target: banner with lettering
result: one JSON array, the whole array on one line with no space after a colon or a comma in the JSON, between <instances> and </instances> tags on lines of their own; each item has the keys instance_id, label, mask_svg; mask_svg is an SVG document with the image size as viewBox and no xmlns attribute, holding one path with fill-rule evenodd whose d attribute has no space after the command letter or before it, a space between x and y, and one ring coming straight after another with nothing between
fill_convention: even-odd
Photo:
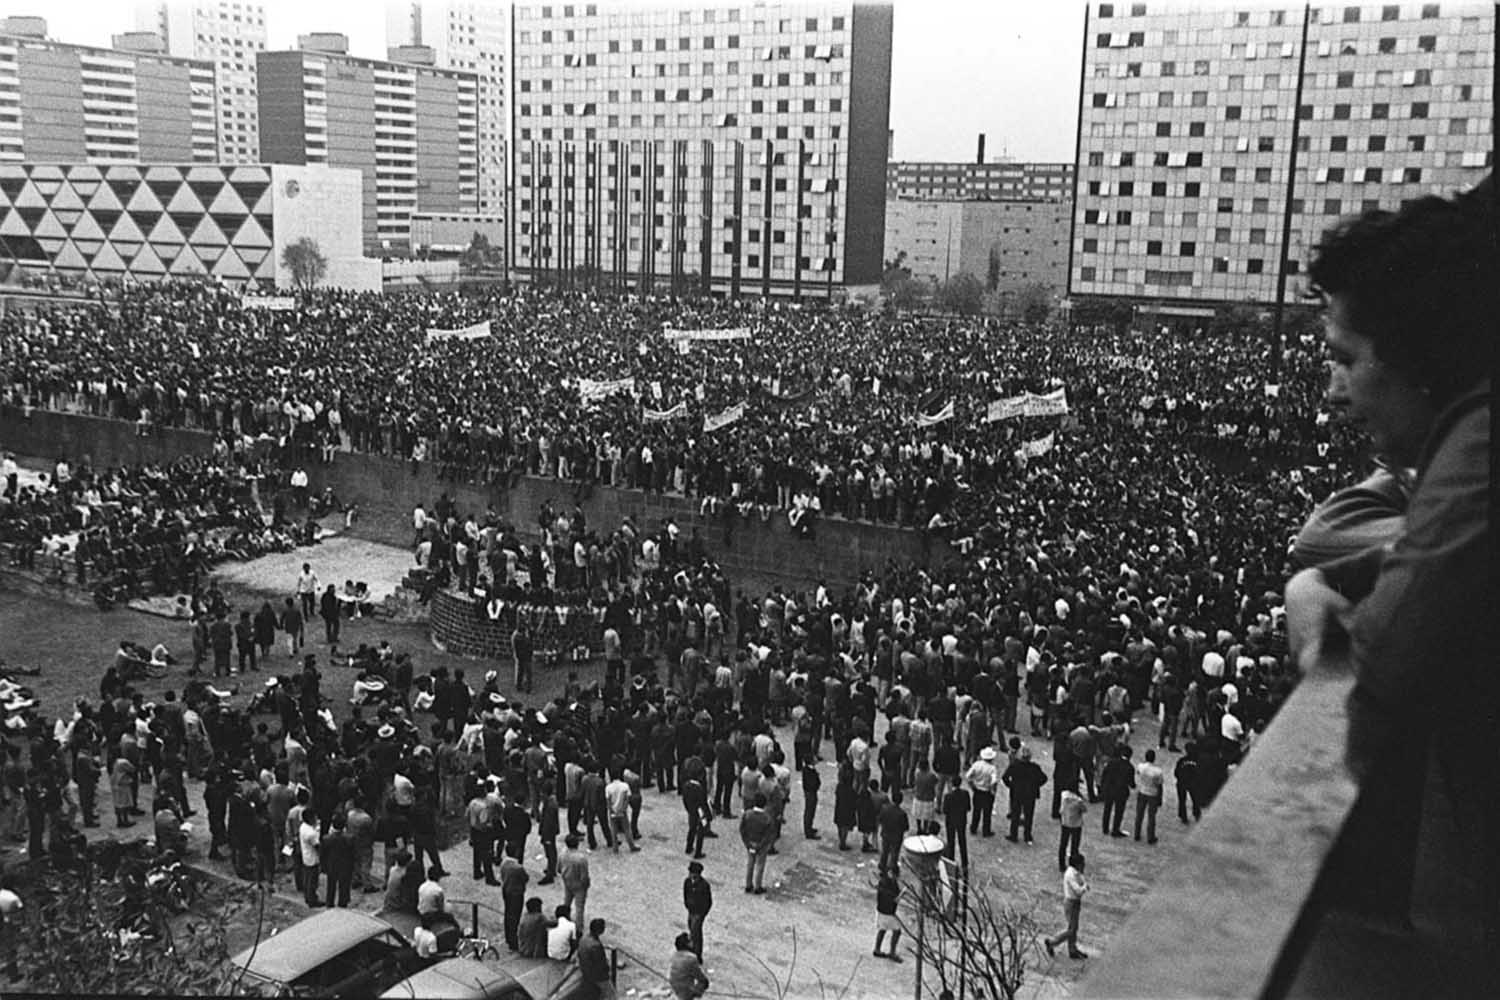
<instances>
[{"instance_id":1,"label":"banner with lettering","mask_svg":"<svg viewBox=\"0 0 1500 1000\"><path fill-rule=\"evenodd\" d=\"M747 327L719 329L676 329L668 327L663 330L663 337L669 341L691 341L708 342L746 340L751 339L751 330Z\"/></svg>"},{"instance_id":2,"label":"banner with lettering","mask_svg":"<svg viewBox=\"0 0 1500 1000\"><path fill-rule=\"evenodd\" d=\"M1042 394L1028 393L1024 406L1024 415L1029 417L1046 416L1058 416L1067 414L1069 410L1065 388L1059 388L1050 393Z\"/></svg>"},{"instance_id":3,"label":"banner with lettering","mask_svg":"<svg viewBox=\"0 0 1500 1000\"><path fill-rule=\"evenodd\" d=\"M462 328L448 329L429 328L426 333L426 340L429 344L444 340L470 340L487 338L491 336L491 325L489 320Z\"/></svg>"},{"instance_id":4,"label":"banner with lettering","mask_svg":"<svg viewBox=\"0 0 1500 1000\"><path fill-rule=\"evenodd\" d=\"M637 391L634 376L610 380L597 380L580 378L578 382L579 397L586 403L598 401L620 392L627 392L635 396Z\"/></svg>"},{"instance_id":5,"label":"banner with lettering","mask_svg":"<svg viewBox=\"0 0 1500 1000\"><path fill-rule=\"evenodd\" d=\"M732 424L743 418L746 410L745 402L741 402L724 410L717 414L705 417L704 426L704 432L711 432Z\"/></svg>"},{"instance_id":6,"label":"banner with lettering","mask_svg":"<svg viewBox=\"0 0 1500 1000\"><path fill-rule=\"evenodd\" d=\"M666 410L655 410L648 408L643 408L642 417L643 422L662 422L686 417L688 413L688 408L685 400Z\"/></svg>"},{"instance_id":7,"label":"banner with lettering","mask_svg":"<svg viewBox=\"0 0 1500 1000\"><path fill-rule=\"evenodd\" d=\"M1041 438L1026 442L1023 447L1028 457L1039 457L1049 452L1055 445L1055 433L1050 433Z\"/></svg>"},{"instance_id":8,"label":"banner with lettering","mask_svg":"<svg viewBox=\"0 0 1500 1000\"><path fill-rule=\"evenodd\" d=\"M1022 395L991 401L987 406L985 422L993 422L1009 420L1025 414L1025 409L1028 398L1027 393Z\"/></svg>"}]
</instances>

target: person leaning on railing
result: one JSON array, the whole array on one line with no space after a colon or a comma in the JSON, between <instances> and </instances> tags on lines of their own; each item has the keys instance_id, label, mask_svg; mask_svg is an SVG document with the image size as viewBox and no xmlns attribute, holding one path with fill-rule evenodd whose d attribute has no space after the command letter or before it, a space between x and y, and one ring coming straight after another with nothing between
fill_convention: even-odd
<instances>
[{"instance_id":1,"label":"person leaning on railing","mask_svg":"<svg viewBox=\"0 0 1500 1000\"><path fill-rule=\"evenodd\" d=\"M1491 380L1500 323L1500 289L1492 179L1481 190L1455 200L1426 197L1394 213L1373 211L1334 227L1318 247L1308 276L1327 306L1325 340L1331 362L1328 400L1370 436L1374 450L1395 466L1417 469L1403 527L1390 542L1298 572L1287 585L1288 636L1299 666L1306 672L1346 649L1356 677L1349 703L1347 766L1362 786L1358 812L1378 828L1391 867L1374 866L1358 879L1374 910L1403 923L1408 917L1429 748L1436 754L1441 784L1464 838L1478 847L1474 861L1491 936L1500 899L1496 861L1494 754L1496 664L1500 662L1489 514Z\"/></svg>"}]
</instances>

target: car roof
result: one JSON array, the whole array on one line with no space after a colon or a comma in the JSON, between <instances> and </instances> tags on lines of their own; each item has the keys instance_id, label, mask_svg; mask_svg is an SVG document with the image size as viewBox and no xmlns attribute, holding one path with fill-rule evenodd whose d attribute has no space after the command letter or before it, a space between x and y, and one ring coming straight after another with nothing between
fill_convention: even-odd
<instances>
[{"instance_id":1,"label":"car roof","mask_svg":"<svg viewBox=\"0 0 1500 1000\"><path fill-rule=\"evenodd\" d=\"M289 983L353 947L388 932L400 934L386 922L368 914L344 908L338 908L317 913L242 951L231 960L233 964L260 978L282 984Z\"/></svg>"},{"instance_id":2,"label":"car roof","mask_svg":"<svg viewBox=\"0 0 1500 1000\"><path fill-rule=\"evenodd\" d=\"M385 998L421 998L425 1000L481 1000L518 987L524 990L512 975L470 958L449 958L420 971L386 990L381 996Z\"/></svg>"}]
</instances>

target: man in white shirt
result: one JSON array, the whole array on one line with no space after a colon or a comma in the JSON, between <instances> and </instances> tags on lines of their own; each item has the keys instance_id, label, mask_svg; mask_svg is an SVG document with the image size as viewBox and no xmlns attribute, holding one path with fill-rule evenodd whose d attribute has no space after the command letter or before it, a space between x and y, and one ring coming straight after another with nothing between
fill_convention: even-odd
<instances>
[{"instance_id":1,"label":"man in white shirt","mask_svg":"<svg viewBox=\"0 0 1500 1000\"><path fill-rule=\"evenodd\" d=\"M968 769L965 778L973 793L973 812L970 818L970 834L979 834L982 825L982 835L986 837L993 836L992 821L999 775L994 763L997 753L993 747L987 746L980 750L978 759Z\"/></svg>"},{"instance_id":2,"label":"man in white shirt","mask_svg":"<svg viewBox=\"0 0 1500 1000\"><path fill-rule=\"evenodd\" d=\"M322 905L319 898L320 872L320 844L321 840L316 816L309 810L304 808L298 832L298 838L304 875L303 884L307 905L313 909Z\"/></svg>"},{"instance_id":3,"label":"man in white shirt","mask_svg":"<svg viewBox=\"0 0 1500 1000\"><path fill-rule=\"evenodd\" d=\"M308 563L304 563L296 585L297 594L301 603L301 609L304 619L309 619L315 612L316 597L319 586L318 578Z\"/></svg>"},{"instance_id":4,"label":"man in white shirt","mask_svg":"<svg viewBox=\"0 0 1500 1000\"><path fill-rule=\"evenodd\" d=\"M1063 890L1064 912L1067 923L1065 929L1043 940L1049 956L1053 955L1058 944L1067 942L1069 958L1084 959L1089 956L1077 947L1077 936L1081 912L1081 902L1090 887L1084 875L1085 857L1075 852L1069 860L1069 865L1063 877Z\"/></svg>"},{"instance_id":5,"label":"man in white shirt","mask_svg":"<svg viewBox=\"0 0 1500 1000\"><path fill-rule=\"evenodd\" d=\"M638 852L641 848L635 843L629 813L630 785L617 775L605 788L605 796L608 807L611 826L614 833L613 842L613 851L619 854L619 843L623 836L631 852Z\"/></svg>"},{"instance_id":6,"label":"man in white shirt","mask_svg":"<svg viewBox=\"0 0 1500 1000\"><path fill-rule=\"evenodd\" d=\"M418 914L425 917L431 915L445 912L446 894L439 880L444 871L435 866L428 868L427 879L418 886Z\"/></svg>"},{"instance_id":7,"label":"man in white shirt","mask_svg":"<svg viewBox=\"0 0 1500 1000\"><path fill-rule=\"evenodd\" d=\"M549 928L547 935L547 957L556 960L566 960L571 957L574 944L576 925L569 918L569 906L559 905L555 911L555 925Z\"/></svg>"},{"instance_id":8,"label":"man in white shirt","mask_svg":"<svg viewBox=\"0 0 1500 1000\"><path fill-rule=\"evenodd\" d=\"M1136 781L1137 793L1134 838L1138 842L1141 838L1143 818L1146 822L1147 844L1157 843L1156 826L1157 813L1162 803L1164 780L1164 771L1156 762L1155 749L1147 749L1142 762L1136 765Z\"/></svg>"}]
</instances>

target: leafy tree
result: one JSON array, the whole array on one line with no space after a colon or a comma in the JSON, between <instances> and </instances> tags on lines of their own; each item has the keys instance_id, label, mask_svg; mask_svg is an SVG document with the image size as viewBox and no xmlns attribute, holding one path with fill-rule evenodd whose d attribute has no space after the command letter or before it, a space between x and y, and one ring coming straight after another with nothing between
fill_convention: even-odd
<instances>
[{"instance_id":1,"label":"leafy tree","mask_svg":"<svg viewBox=\"0 0 1500 1000\"><path fill-rule=\"evenodd\" d=\"M922 304L926 297L926 289L922 283L914 278L910 269L905 264L907 253L901 250L894 259L885 262L881 283L881 291L888 305L899 310L912 309Z\"/></svg>"},{"instance_id":2,"label":"leafy tree","mask_svg":"<svg viewBox=\"0 0 1500 1000\"><path fill-rule=\"evenodd\" d=\"M489 264L493 253L492 245L486 236L476 230L472 235L470 244L463 253L460 259L461 266L467 270L477 271Z\"/></svg>"},{"instance_id":3,"label":"leafy tree","mask_svg":"<svg viewBox=\"0 0 1500 1000\"><path fill-rule=\"evenodd\" d=\"M941 286L938 295L939 304L946 310L962 315L969 316L980 314L983 306L984 289L979 279L973 275L966 272L960 272Z\"/></svg>"},{"instance_id":4,"label":"leafy tree","mask_svg":"<svg viewBox=\"0 0 1500 1000\"><path fill-rule=\"evenodd\" d=\"M994 292L998 289L1000 273L1000 255L997 247L992 246L989 251L987 271L987 288L990 292Z\"/></svg>"},{"instance_id":5,"label":"leafy tree","mask_svg":"<svg viewBox=\"0 0 1500 1000\"><path fill-rule=\"evenodd\" d=\"M1032 282L1020 289L1017 296L1017 307L1025 322L1038 324L1046 322L1051 312L1053 304L1052 289L1040 282Z\"/></svg>"},{"instance_id":6,"label":"leafy tree","mask_svg":"<svg viewBox=\"0 0 1500 1000\"><path fill-rule=\"evenodd\" d=\"M291 272L294 282L299 289L310 290L326 275L327 261L316 241L309 237L302 237L294 243L288 244L283 250L281 260L282 266Z\"/></svg>"}]
</instances>

